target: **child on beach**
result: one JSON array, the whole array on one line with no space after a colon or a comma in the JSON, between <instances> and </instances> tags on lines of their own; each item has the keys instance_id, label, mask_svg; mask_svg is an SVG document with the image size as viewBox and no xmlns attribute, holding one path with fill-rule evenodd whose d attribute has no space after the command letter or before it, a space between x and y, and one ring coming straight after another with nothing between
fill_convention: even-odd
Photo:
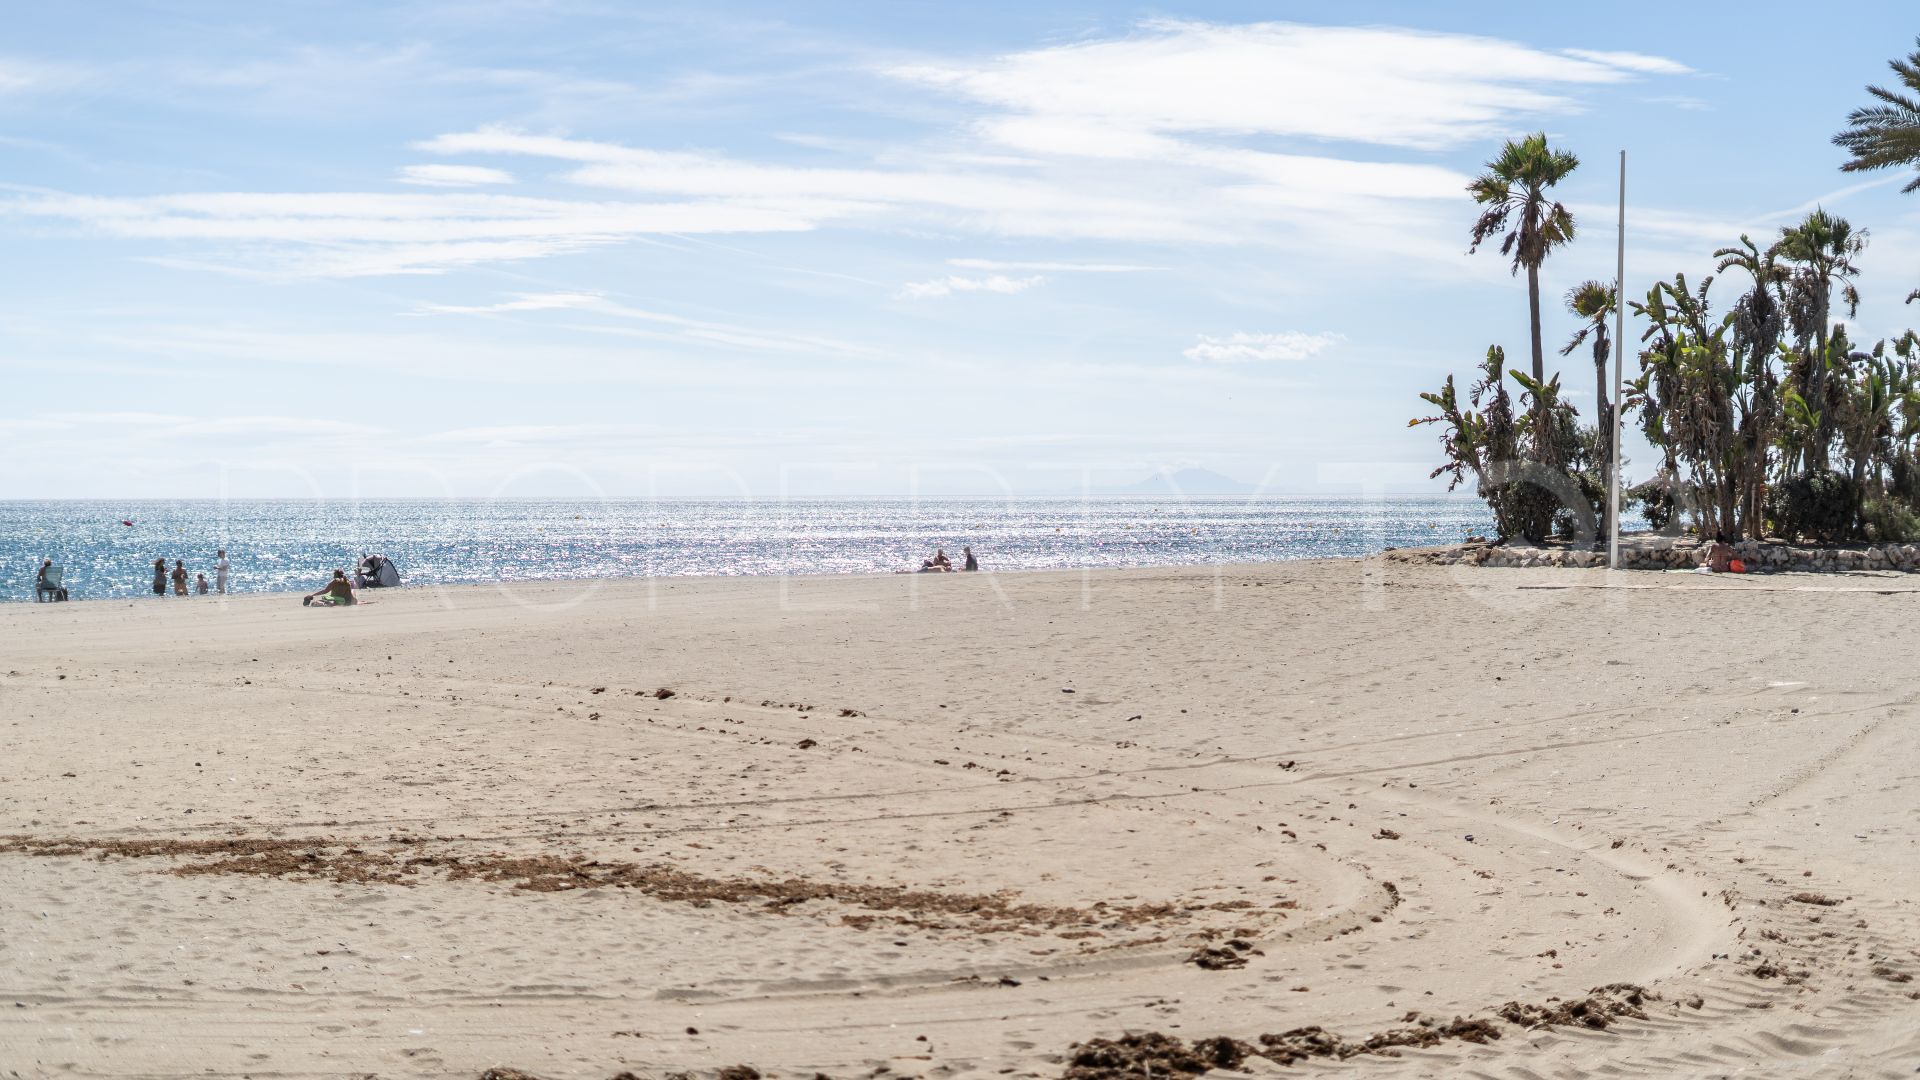
<instances>
[{"instance_id":1,"label":"child on beach","mask_svg":"<svg viewBox=\"0 0 1920 1080\"><path fill-rule=\"evenodd\" d=\"M196 573L196 590L199 595L207 595L209 592L209 584L204 573Z\"/></svg>"}]
</instances>

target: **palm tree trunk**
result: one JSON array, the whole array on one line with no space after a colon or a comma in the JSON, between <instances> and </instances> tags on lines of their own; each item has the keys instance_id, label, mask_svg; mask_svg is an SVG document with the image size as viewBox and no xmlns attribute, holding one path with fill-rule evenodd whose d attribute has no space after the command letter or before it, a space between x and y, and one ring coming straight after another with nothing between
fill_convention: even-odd
<instances>
[{"instance_id":1,"label":"palm tree trunk","mask_svg":"<svg viewBox=\"0 0 1920 1080\"><path fill-rule=\"evenodd\" d=\"M1830 440L1829 410L1826 406L1826 354L1828 301L1823 294L1818 301L1818 322L1816 330L1816 353L1809 371L1809 404L1820 414L1808 456L1808 469L1826 471L1829 462L1828 447Z\"/></svg>"},{"instance_id":2,"label":"palm tree trunk","mask_svg":"<svg viewBox=\"0 0 1920 1080\"><path fill-rule=\"evenodd\" d=\"M1527 267L1530 313L1530 337L1532 368L1532 376L1536 383L1545 384L1543 351L1539 276L1538 265L1530 263ZM1536 454L1545 461L1551 436L1545 398L1536 394Z\"/></svg>"},{"instance_id":3,"label":"palm tree trunk","mask_svg":"<svg viewBox=\"0 0 1920 1080\"><path fill-rule=\"evenodd\" d=\"M1606 374L1607 358L1599 349L1595 349L1596 375L1596 422L1598 429L1600 476L1603 485L1609 484L1611 475L1612 438L1611 405L1608 400ZM1611 524L1608 519L1609 503L1604 497L1601 501L1601 511L1597 516L1600 537L1610 536ZM1603 311L1599 318L1606 318Z\"/></svg>"}]
</instances>

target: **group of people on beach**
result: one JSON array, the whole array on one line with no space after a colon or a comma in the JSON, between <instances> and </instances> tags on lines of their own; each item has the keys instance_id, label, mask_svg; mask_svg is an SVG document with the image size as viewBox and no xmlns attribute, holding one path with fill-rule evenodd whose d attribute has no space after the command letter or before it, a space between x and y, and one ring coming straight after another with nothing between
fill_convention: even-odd
<instances>
[{"instance_id":1,"label":"group of people on beach","mask_svg":"<svg viewBox=\"0 0 1920 1080\"><path fill-rule=\"evenodd\" d=\"M924 560L919 572L954 572L955 568L943 548L937 548L933 556ZM980 570L976 556L971 551L970 546L963 546L963 565L957 569L963 572Z\"/></svg>"},{"instance_id":2,"label":"group of people on beach","mask_svg":"<svg viewBox=\"0 0 1920 1080\"><path fill-rule=\"evenodd\" d=\"M210 593L209 583L204 572L195 572L190 588L189 575L183 560L175 559L170 572L166 558L157 558L153 564L152 592L157 596L167 596L170 582L174 596L205 595ZM230 563L223 548L216 551L214 592L225 595L228 591Z\"/></svg>"}]
</instances>

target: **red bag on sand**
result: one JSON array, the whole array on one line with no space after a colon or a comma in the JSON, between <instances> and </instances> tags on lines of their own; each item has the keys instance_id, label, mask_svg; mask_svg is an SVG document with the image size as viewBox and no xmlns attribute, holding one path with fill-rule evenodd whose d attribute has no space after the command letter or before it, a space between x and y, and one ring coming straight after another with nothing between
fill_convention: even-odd
<instances>
[{"instance_id":1,"label":"red bag on sand","mask_svg":"<svg viewBox=\"0 0 1920 1080\"><path fill-rule=\"evenodd\" d=\"M1744 564L1741 560L1735 559L1730 561L1729 566L1730 572L1740 574L1747 572Z\"/></svg>"}]
</instances>

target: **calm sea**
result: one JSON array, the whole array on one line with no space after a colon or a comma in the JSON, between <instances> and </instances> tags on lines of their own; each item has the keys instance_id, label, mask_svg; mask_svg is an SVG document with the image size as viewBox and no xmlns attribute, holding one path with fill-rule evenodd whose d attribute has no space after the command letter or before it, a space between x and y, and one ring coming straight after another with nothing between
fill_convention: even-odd
<instances>
[{"instance_id":1,"label":"calm sea","mask_svg":"<svg viewBox=\"0 0 1920 1080\"><path fill-rule=\"evenodd\" d=\"M877 573L914 568L939 545L958 561L961 545L971 545L986 570L1185 565L1356 556L1396 547L1452 542L1489 529L1491 519L1478 501L1430 497L1348 498L1140 497L767 501L638 499L609 501L477 500L0 502L0 601L31 600L34 572L43 557L60 564L74 599L149 596L153 559L183 559L189 571L213 575L214 551L224 546L233 567L233 592L311 591L334 569L350 567L365 552L395 559L408 584L482 583L519 580L651 576Z\"/></svg>"}]
</instances>

